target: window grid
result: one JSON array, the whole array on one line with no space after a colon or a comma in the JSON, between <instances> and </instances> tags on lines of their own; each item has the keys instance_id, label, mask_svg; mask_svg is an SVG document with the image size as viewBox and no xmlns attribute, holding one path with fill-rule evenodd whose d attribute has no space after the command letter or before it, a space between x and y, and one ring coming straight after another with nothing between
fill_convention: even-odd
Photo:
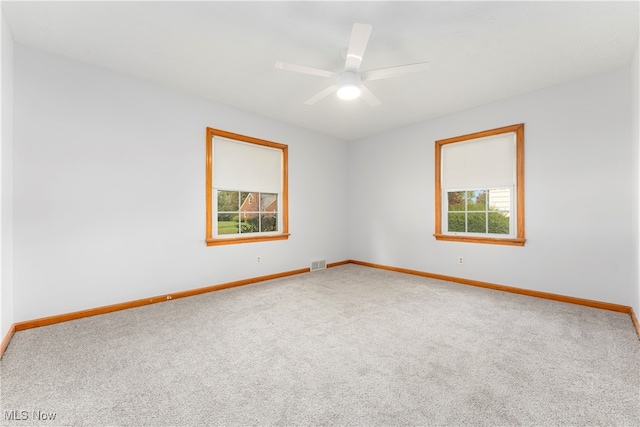
<instances>
[{"instance_id":1,"label":"window grid","mask_svg":"<svg viewBox=\"0 0 640 427\"><path fill-rule=\"evenodd\" d=\"M479 235L509 235L513 228L510 215L511 207L511 190L507 188L494 188L492 189L458 190L448 190L444 192L445 198L444 202L447 206L446 227L447 233L475 233ZM508 205L507 209L497 207L491 203L496 194L507 193ZM482 218L481 224L473 218ZM453 217L457 221L452 221Z\"/></svg>"},{"instance_id":2,"label":"window grid","mask_svg":"<svg viewBox=\"0 0 640 427\"><path fill-rule=\"evenodd\" d=\"M217 236L240 234L257 234L278 232L279 196L275 193L267 193L232 190L216 189L216 202L217 232ZM231 198L231 204L227 201ZM235 206L230 205L235 202Z\"/></svg>"}]
</instances>

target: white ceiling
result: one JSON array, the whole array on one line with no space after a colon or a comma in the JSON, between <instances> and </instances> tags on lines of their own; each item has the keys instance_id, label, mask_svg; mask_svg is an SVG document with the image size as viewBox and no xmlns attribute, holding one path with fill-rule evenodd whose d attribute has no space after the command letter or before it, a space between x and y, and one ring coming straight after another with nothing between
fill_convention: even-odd
<instances>
[{"instance_id":1,"label":"white ceiling","mask_svg":"<svg viewBox=\"0 0 640 427\"><path fill-rule=\"evenodd\" d=\"M453 2L416 1L338 2L311 1L289 2L2 2L2 8L15 41L186 91L240 109L293 124L345 140L353 140L601 72L617 69L629 64L639 37L639 2L614 2ZM353 22L367 23L374 26L360 71L426 61L432 64L426 72L366 83L383 104L370 108L362 100L342 101L332 95L309 107L302 102L334 82L330 79L280 70L274 68L276 60L340 72L345 65L340 53L347 47Z\"/></svg>"}]
</instances>

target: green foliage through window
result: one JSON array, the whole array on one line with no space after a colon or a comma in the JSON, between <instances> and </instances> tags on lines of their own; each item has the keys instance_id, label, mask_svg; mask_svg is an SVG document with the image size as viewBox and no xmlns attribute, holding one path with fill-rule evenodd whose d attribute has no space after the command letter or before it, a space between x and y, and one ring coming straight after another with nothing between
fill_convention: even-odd
<instances>
[{"instance_id":1,"label":"green foliage through window","mask_svg":"<svg viewBox=\"0 0 640 427\"><path fill-rule=\"evenodd\" d=\"M447 221L448 225L447 232L464 233L495 234L510 234L510 191L507 187L498 189L490 189L459 191L447 191L448 208Z\"/></svg>"}]
</instances>

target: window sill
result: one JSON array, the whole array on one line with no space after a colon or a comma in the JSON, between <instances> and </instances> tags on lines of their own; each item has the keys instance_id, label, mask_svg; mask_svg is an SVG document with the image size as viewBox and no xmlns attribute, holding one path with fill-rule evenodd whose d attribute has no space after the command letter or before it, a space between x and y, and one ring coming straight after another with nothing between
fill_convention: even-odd
<instances>
[{"instance_id":1,"label":"window sill","mask_svg":"<svg viewBox=\"0 0 640 427\"><path fill-rule=\"evenodd\" d=\"M496 244L505 245L520 246L524 246L526 240L523 238L501 238L479 237L459 236L443 234L434 234L435 240L452 241L472 243Z\"/></svg>"},{"instance_id":2,"label":"window sill","mask_svg":"<svg viewBox=\"0 0 640 427\"><path fill-rule=\"evenodd\" d=\"M287 240L290 234L286 233L282 234L263 236L251 236L247 237L227 238L210 238L206 239L206 245L211 246L246 243L260 242L280 240Z\"/></svg>"}]
</instances>

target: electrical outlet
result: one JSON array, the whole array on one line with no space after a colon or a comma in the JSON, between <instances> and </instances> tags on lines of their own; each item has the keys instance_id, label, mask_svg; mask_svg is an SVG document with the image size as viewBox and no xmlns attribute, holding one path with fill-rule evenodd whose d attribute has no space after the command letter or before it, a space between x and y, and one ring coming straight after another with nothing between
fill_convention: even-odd
<instances>
[{"instance_id":1,"label":"electrical outlet","mask_svg":"<svg viewBox=\"0 0 640 427\"><path fill-rule=\"evenodd\" d=\"M463 264L463 257L461 256L459 257L458 258L458 264Z\"/></svg>"},{"instance_id":2,"label":"electrical outlet","mask_svg":"<svg viewBox=\"0 0 640 427\"><path fill-rule=\"evenodd\" d=\"M258 264L261 263L261 258L259 255L257 258L257 262Z\"/></svg>"}]
</instances>

